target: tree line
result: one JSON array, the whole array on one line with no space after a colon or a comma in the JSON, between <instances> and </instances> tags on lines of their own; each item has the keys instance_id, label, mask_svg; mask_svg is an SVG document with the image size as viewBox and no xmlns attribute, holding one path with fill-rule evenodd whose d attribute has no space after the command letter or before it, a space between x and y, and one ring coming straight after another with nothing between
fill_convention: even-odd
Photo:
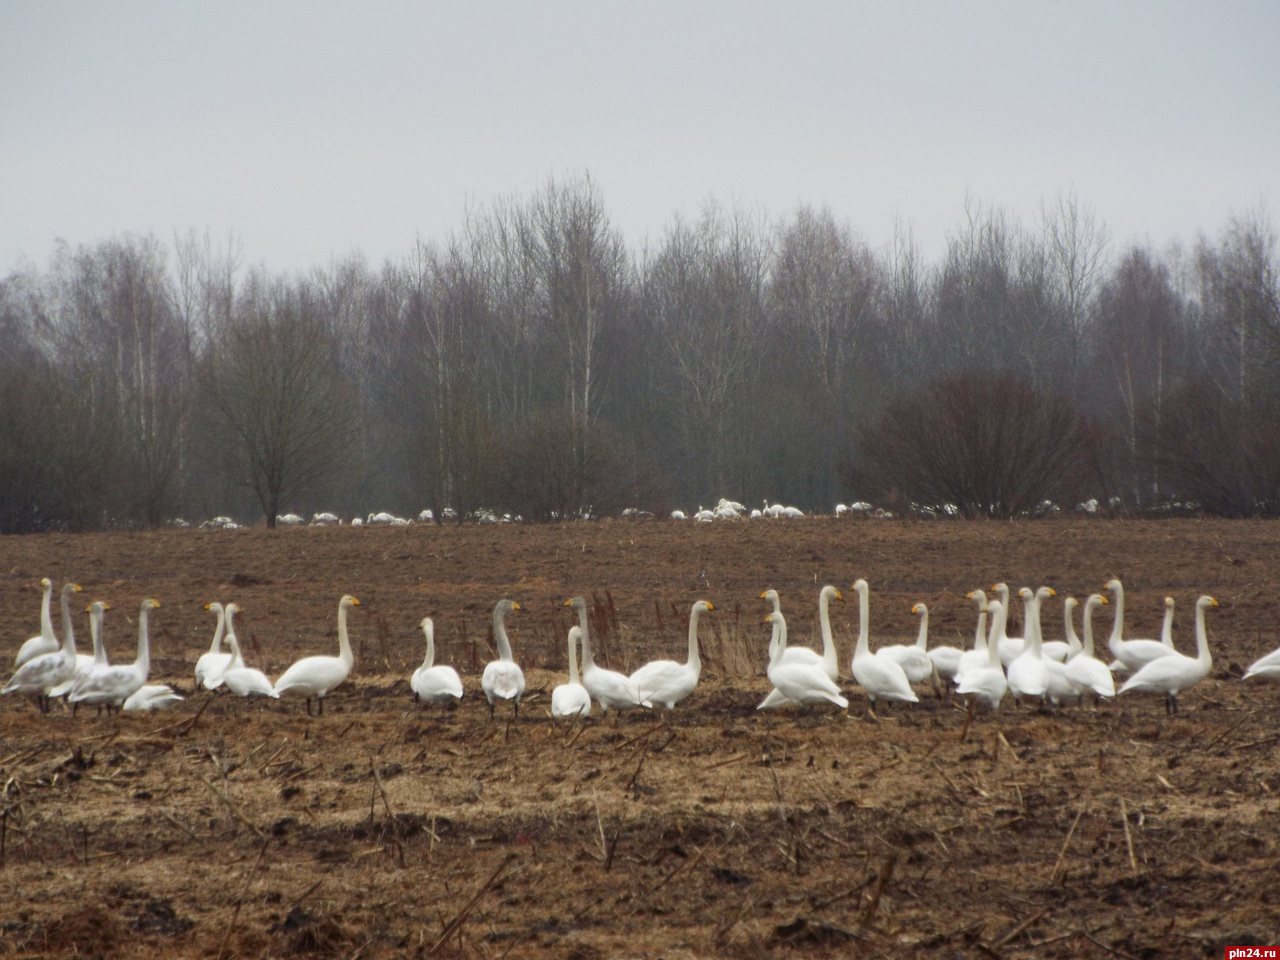
<instances>
[{"instance_id":1,"label":"tree line","mask_svg":"<svg viewBox=\"0 0 1280 960\"><path fill-rule=\"evenodd\" d=\"M456 230L374 268L358 253L298 275L245 266L238 242L192 231L166 244L153 236L124 235L76 248L59 241L44 270L28 264L0 279L0 531L144 527L229 513L245 521L328 509L349 517L378 509L464 518L482 510L540 520L686 508L728 496L751 503L780 500L823 513L847 499L1004 518L1094 498L1111 510L1144 511L1177 504L1228 516L1280 514L1280 253L1265 211L1228 219L1217 235L1166 248L1114 244L1101 220L1073 195L1045 204L1034 224L971 201L938 262L926 262L907 228L875 247L824 209L801 207L778 220L709 202L695 218L675 217L654 245L630 250L611 221L599 186L587 176L550 182L529 199L502 199L470 211Z\"/></svg>"}]
</instances>

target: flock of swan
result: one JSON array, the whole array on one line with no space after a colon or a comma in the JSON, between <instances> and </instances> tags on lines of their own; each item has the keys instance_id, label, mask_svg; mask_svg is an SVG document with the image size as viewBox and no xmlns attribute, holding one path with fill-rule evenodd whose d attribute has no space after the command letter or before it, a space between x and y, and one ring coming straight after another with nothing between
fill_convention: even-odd
<instances>
[{"instance_id":1,"label":"flock of swan","mask_svg":"<svg viewBox=\"0 0 1280 960\"><path fill-rule=\"evenodd\" d=\"M861 578L851 586L858 598L859 628L849 672L866 697L872 719L878 702L919 702L915 687L928 683L940 694L944 683L954 684L956 693L995 710L1005 698L1059 705L1110 698L1130 691L1164 695L1168 714L1177 713L1177 696L1206 678L1212 665L1205 624L1205 612L1219 603L1208 595L1197 599L1195 620L1196 656L1176 651L1172 636L1173 600L1166 597L1162 639L1124 639L1124 586L1114 578L1104 585L1113 600L1092 593L1082 607L1082 641L1074 626L1078 601L1070 596L1063 601L1064 640L1044 640L1041 622L1042 603L1057 593L1050 587L1020 589L1025 637L1011 637L1007 631L1011 592L1005 584L967 594L978 610L972 649L928 644L928 608L919 602L911 610L921 619L917 642L869 648L869 585ZM52 699L125 711L162 709L184 699L169 686L149 683L149 614L161 604L149 597L141 602L136 660L129 664L109 664L103 640L104 601L88 605L94 656L77 654L70 605L80 586L68 582L61 591L62 642L54 634L51 611L53 583L42 580L41 632L20 646L13 675L0 692L27 695L46 713ZM702 599L691 605L686 661L654 660L627 674L598 666L593 659L585 600L579 597L564 601L579 620L568 632L568 681L554 688L550 705L553 718L587 717L596 703L604 713L660 706L672 711L695 691L702 670L698 634L700 617L716 608ZM236 603L205 605L217 618L212 645L196 662L196 689L226 689L240 697L302 696L310 716L314 699L321 715L325 697L349 678L354 661L347 628L347 612L361 601L347 594L338 605L338 655L312 655L293 663L274 683L260 670L246 666L235 631ZM757 709L826 703L847 711L850 702L841 690L840 663L830 623L830 603L845 599L836 586L824 586L818 595L822 651L789 644L779 594L770 588L759 596L771 605L768 676L773 688ZM526 684L506 630L506 616L521 609L518 603L502 598L493 609L493 634L499 657L485 666L480 683L492 716L498 701L510 701L516 717ZM454 667L435 664L434 624L430 617L422 619L426 656L409 680L415 699L425 703L457 702L465 691ZM1115 609L1108 646L1113 661L1098 659L1093 630L1094 611L1113 602ZM1280 649L1254 662L1244 676L1280 679ZM1114 674L1130 674L1117 691Z\"/></svg>"}]
</instances>

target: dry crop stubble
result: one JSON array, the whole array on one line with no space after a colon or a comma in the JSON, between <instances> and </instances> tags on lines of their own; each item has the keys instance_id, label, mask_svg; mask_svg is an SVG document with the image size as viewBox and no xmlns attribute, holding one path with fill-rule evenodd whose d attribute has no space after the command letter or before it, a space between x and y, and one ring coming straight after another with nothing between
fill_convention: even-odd
<instances>
[{"instance_id":1,"label":"dry crop stubble","mask_svg":"<svg viewBox=\"0 0 1280 960\"><path fill-rule=\"evenodd\" d=\"M1275 685L1237 683L1240 666L1278 645L1274 524L1238 522L971 524L814 521L790 524L571 524L553 527L195 532L6 538L9 577L0 581L0 634L14 650L36 621L39 576L70 577L122 608L144 595L159 596L154 677L184 686L190 698L171 713L116 718L40 716L25 702L0 701L2 956L587 956L1210 956L1215 945L1271 937L1280 926L1273 876L1280 776ZM974 619L965 591L1003 580L1082 596L1120 575L1134 631L1154 635L1166 592L1178 598L1178 644L1188 650L1193 596L1209 591L1224 604L1209 619L1215 671L1169 720L1158 698L1129 698L1095 709L979 711L969 724L961 704L923 695L919 708L895 706L882 724L865 721L865 698L846 681L852 708L757 712L767 638L759 592L779 589L795 642L813 642L818 587L829 581L844 589L859 575L871 580L873 639L913 639L912 602L930 603L932 636L966 644ZM689 604L702 597L718 606L703 622L705 671L697 692L674 712L555 726L546 715L550 688L563 679L568 596L587 596L618 668L683 649ZM245 609L240 636L256 638L254 660L273 676L302 654L336 650L335 609L344 591L365 604L351 622L357 674L331 697L324 718L306 719L299 702L246 702L191 692L190 668L213 632L204 602L236 600ZM488 614L502 595L522 603L508 624L531 691L519 722L488 721L477 672L489 656ZM468 694L456 708L412 704L406 678L421 659L420 617L437 618L437 659L459 667ZM130 658L134 625L122 614L107 623L115 659ZM846 672L856 611L846 603L832 610ZM1045 615L1046 637L1056 636L1061 619Z\"/></svg>"}]
</instances>

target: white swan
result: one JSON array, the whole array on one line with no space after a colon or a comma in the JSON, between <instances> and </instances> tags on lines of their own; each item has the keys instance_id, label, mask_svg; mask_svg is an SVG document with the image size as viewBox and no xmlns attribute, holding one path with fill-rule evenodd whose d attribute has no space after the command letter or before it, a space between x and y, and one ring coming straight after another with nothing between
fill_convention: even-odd
<instances>
[{"instance_id":1,"label":"white swan","mask_svg":"<svg viewBox=\"0 0 1280 960\"><path fill-rule=\"evenodd\" d=\"M700 616L715 609L710 602L699 600L692 605L688 630L688 658L684 664L669 660L656 660L643 665L631 674L630 679L642 704L651 708L655 704L661 704L669 710L693 693L700 676L701 664L698 640L698 627Z\"/></svg>"},{"instance_id":2,"label":"white swan","mask_svg":"<svg viewBox=\"0 0 1280 960\"><path fill-rule=\"evenodd\" d=\"M145 712L167 709L186 698L176 693L170 686L163 684L144 684L139 690L125 700L121 707L121 711L126 712L140 711Z\"/></svg>"},{"instance_id":3,"label":"white swan","mask_svg":"<svg viewBox=\"0 0 1280 960\"><path fill-rule=\"evenodd\" d=\"M875 718L874 706L878 699L918 702L918 698L912 689L905 673L899 665L890 659L878 657L869 651L869 587L865 579L858 579L851 588L857 593L859 602L859 631L851 666L853 678L864 688L869 700L869 714Z\"/></svg>"},{"instance_id":4,"label":"white swan","mask_svg":"<svg viewBox=\"0 0 1280 960\"><path fill-rule=\"evenodd\" d=\"M1079 602L1073 597L1066 597L1063 602L1064 622L1064 640L1042 641L1042 656L1061 662L1066 662L1080 653L1082 646L1074 626L1074 609L1079 606Z\"/></svg>"},{"instance_id":5,"label":"white swan","mask_svg":"<svg viewBox=\"0 0 1280 960\"><path fill-rule=\"evenodd\" d=\"M15 670L37 656L58 652L59 644L53 627L51 613L51 603L53 584L50 578L42 578L41 583L43 590L40 621L41 627L40 633L24 642L15 659Z\"/></svg>"},{"instance_id":6,"label":"white swan","mask_svg":"<svg viewBox=\"0 0 1280 960\"><path fill-rule=\"evenodd\" d=\"M60 600L64 641L58 651L36 656L19 667L4 687L0 689L0 694L19 693L33 698L41 712L48 712L50 691L71 680L77 664L72 617L70 610L70 594L82 591L78 584L68 583L62 588Z\"/></svg>"},{"instance_id":7,"label":"white swan","mask_svg":"<svg viewBox=\"0 0 1280 960\"><path fill-rule=\"evenodd\" d=\"M767 672L770 682L786 701L800 704L829 702L847 710L848 702L820 664L810 663L787 663L783 661L782 652L785 648L785 620L781 612L772 612L765 619L775 628L770 645L771 657ZM768 703L767 699L756 709L764 709Z\"/></svg>"},{"instance_id":8,"label":"white swan","mask_svg":"<svg viewBox=\"0 0 1280 960\"><path fill-rule=\"evenodd\" d=\"M1280 679L1280 648L1252 662L1241 679L1246 680L1256 677L1264 679Z\"/></svg>"},{"instance_id":9,"label":"white swan","mask_svg":"<svg viewBox=\"0 0 1280 960\"><path fill-rule=\"evenodd\" d=\"M105 649L103 623L105 611L112 608L104 601L95 601L85 608L90 615L90 631L93 653L91 658L77 652L77 663L73 678L50 691L50 697L64 696L79 688L94 672L105 669L110 665ZM73 716L76 715L78 704L73 704Z\"/></svg>"},{"instance_id":10,"label":"white swan","mask_svg":"<svg viewBox=\"0 0 1280 960\"><path fill-rule=\"evenodd\" d=\"M992 589L1003 606L1005 613L1005 624L1001 629L998 639L998 644L1001 660L1006 668L1025 648L1025 623L1024 627L1024 638L1010 636L1007 632L1008 619L1011 611L1010 596L1010 590L1006 583L1001 582L994 585Z\"/></svg>"},{"instance_id":11,"label":"white swan","mask_svg":"<svg viewBox=\"0 0 1280 960\"><path fill-rule=\"evenodd\" d=\"M1114 595L1116 610L1109 645L1111 653L1127 670L1136 671L1157 659L1178 654L1173 648L1155 640L1147 639L1123 640L1124 594L1122 583L1117 579L1112 579L1104 586Z\"/></svg>"},{"instance_id":12,"label":"white swan","mask_svg":"<svg viewBox=\"0 0 1280 960\"><path fill-rule=\"evenodd\" d=\"M294 663L276 681L273 688L274 693L279 695L290 694L305 696L307 713L311 717L311 699L318 699L318 713L323 716L323 703L326 695L346 680L351 672L354 660L350 645L347 626L347 614L350 607L360 605L360 600L350 595L344 595L339 602L338 613L338 628L339 656L318 655L306 657Z\"/></svg>"},{"instance_id":13,"label":"white swan","mask_svg":"<svg viewBox=\"0 0 1280 960\"><path fill-rule=\"evenodd\" d=\"M629 677L619 672L599 667L595 664L590 644L585 600L579 596L565 601L564 606L570 606L578 613L583 655L582 684L605 713L613 709L621 712L641 705L640 697Z\"/></svg>"},{"instance_id":14,"label":"white swan","mask_svg":"<svg viewBox=\"0 0 1280 960\"><path fill-rule=\"evenodd\" d=\"M1015 704L1025 697L1043 700L1048 693L1049 683L1049 672L1040 650L1040 639L1032 624L1035 607L1035 594L1026 586L1018 590L1024 604L1025 634L1023 651L1008 664L1007 679L1010 692L1014 695Z\"/></svg>"},{"instance_id":15,"label":"white swan","mask_svg":"<svg viewBox=\"0 0 1280 960\"><path fill-rule=\"evenodd\" d=\"M911 684L924 682L933 676L933 662L927 653L928 618L927 607L923 604L915 604L912 609L912 613L919 614L923 611L916 644L897 644L884 646L875 651L876 656L892 660L902 668Z\"/></svg>"},{"instance_id":16,"label":"white swan","mask_svg":"<svg viewBox=\"0 0 1280 960\"><path fill-rule=\"evenodd\" d=\"M938 645L927 649L927 654L939 679L953 682L960 668L961 660L965 651L959 648L947 645ZM928 607L923 603L919 603L913 606L912 611L921 617L921 632L927 643L928 621Z\"/></svg>"},{"instance_id":17,"label":"white swan","mask_svg":"<svg viewBox=\"0 0 1280 960\"><path fill-rule=\"evenodd\" d=\"M1065 668L1068 676L1082 691L1086 689L1092 690L1096 696L1109 698L1115 696L1114 680L1111 672L1107 665L1095 657L1092 621L1094 611L1100 606L1105 605L1109 602L1099 594L1091 594L1086 601L1083 612L1083 627L1084 639L1081 651L1067 661Z\"/></svg>"},{"instance_id":18,"label":"white swan","mask_svg":"<svg viewBox=\"0 0 1280 960\"><path fill-rule=\"evenodd\" d=\"M839 684L839 663L830 620L830 603L833 599L843 602L843 594L833 585L825 585L819 593L819 623L824 652L820 654L807 647L793 647L788 645L785 623L781 632L782 662L786 664L817 665L821 667L834 684ZM775 687L757 709L782 706L791 702ZM771 589L761 594L761 598L772 603L774 612L781 612L779 598L776 590ZM772 660L772 640L769 654Z\"/></svg>"},{"instance_id":19,"label":"white swan","mask_svg":"<svg viewBox=\"0 0 1280 960\"><path fill-rule=\"evenodd\" d=\"M988 663L987 646L988 648L987 629L988 617L992 615L985 593L981 590L975 590L967 593L966 598L975 600L978 607L978 615L973 648L962 653L956 673L953 679L957 684L963 675L970 669L984 669Z\"/></svg>"},{"instance_id":20,"label":"white swan","mask_svg":"<svg viewBox=\"0 0 1280 960\"><path fill-rule=\"evenodd\" d=\"M434 626L432 618L425 617L419 622L425 637L425 655L422 663L411 676L410 685L416 699L425 703L456 702L463 696L463 688L459 675L453 667L446 665L434 665Z\"/></svg>"},{"instance_id":21,"label":"white swan","mask_svg":"<svg viewBox=\"0 0 1280 960\"><path fill-rule=\"evenodd\" d=\"M974 696L994 711L998 708L1008 690L1008 685L995 636L995 621L1004 619L1004 606L999 600L994 599L986 603L986 612L992 616L993 626L990 642L983 643L986 660L984 664L966 668L957 679L957 693Z\"/></svg>"},{"instance_id":22,"label":"white swan","mask_svg":"<svg viewBox=\"0 0 1280 960\"><path fill-rule=\"evenodd\" d=\"M591 696L579 680L578 659L578 648L581 642L582 634L581 628L575 624L568 632L568 682L556 686L552 691L551 710L553 717L585 717L591 714Z\"/></svg>"},{"instance_id":23,"label":"white swan","mask_svg":"<svg viewBox=\"0 0 1280 960\"><path fill-rule=\"evenodd\" d=\"M232 662L224 671L221 678L226 687L234 694L241 697L264 696L279 699L279 695L265 674L260 670L245 666L242 653L234 627L234 616L240 609L237 604L231 603L225 607L226 629L224 641L231 649Z\"/></svg>"},{"instance_id":24,"label":"white swan","mask_svg":"<svg viewBox=\"0 0 1280 960\"><path fill-rule=\"evenodd\" d=\"M494 713L495 698L513 701L514 713L518 718L519 703L525 688L525 680L522 670L514 660L505 625L505 617L509 612L521 610L520 605L508 599L501 599L495 606L493 617L493 634L500 658L487 664L482 676L482 689L487 699L492 717Z\"/></svg>"},{"instance_id":25,"label":"white swan","mask_svg":"<svg viewBox=\"0 0 1280 960\"><path fill-rule=\"evenodd\" d=\"M68 695L68 702L106 706L109 713L111 706L120 709L125 701L145 684L148 678L150 665L149 642L149 615L151 611L160 607L159 601L148 598L141 602L139 613L139 629L136 659L133 663L110 666L95 671L81 684Z\"/></svg>"},{"instance_id":26,"label":"white swan","mask_svg":"<svg viewBox=\"0 0 1280 960\"><path fill-rule=\"evenodd\" d=\"M760 594L760 599L770 603L772 608L770 612L781 612L780 603L780 597L776 589L770 588Z\"/></svg>"},{"instance_id":27,"label":"white swan","mask_svg":"<svg viewBox=\"0 0 1280 960\"><path fill-rule=\"evenodd\" d=\"M1212 596L1204 595L1197 600L1195 629L1197 646L1197 656L1193 658L1177 653L1151 661L1134 673L1119 690L1121 694L1130 691L1165 694L1166 700L1166 712L1172 715L1178 712L1177 696L1181 692L1197 684L1208 675L1212 667L1212 659L1208 646L1204 612L1210 607L1218 607L1218 602Z\"/></svg>"},{"instance_id":28,"label":"white swan","mask_svg":"<svg viewBox=\"0 0 1280 960\"><path fill-rule=\"evenodd\" d=\"M205 605L204 609L214 612L217 618L213 639L209 650L199 657L194 670L197 689L202 686L206 689L213 690L222 684L223 673L231 665L232 655L222 650L222 641L225 630L225 615L224 606L218 602L212 602Z\"/></svg>"}]
</instances>

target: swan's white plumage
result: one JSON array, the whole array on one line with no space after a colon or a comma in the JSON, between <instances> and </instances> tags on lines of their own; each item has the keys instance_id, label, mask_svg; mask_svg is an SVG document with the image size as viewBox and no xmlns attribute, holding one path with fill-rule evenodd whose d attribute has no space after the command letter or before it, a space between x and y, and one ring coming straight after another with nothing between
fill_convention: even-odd
<instances>
[{"instance_id":1,"label":"swan's white plumage","mask_svg":"<svg viewBox=\"0 0 1280 960\"><path fill-rule=\"evenodd\" d=\"M0 690L0 694L18 693L41 699L41 710L47 710L47 704L45 700L53 689L69 681L73 677L77 662L72 618L70 610L70 594L82 591L77 584L69 583L62 588L60 601L64 638L62 646L55 652L36 656L19 667L4 687Z\"/></svg>"},{"instance_id":2,"label":"swan's white plumage","mask_svg":"<svg viewBox=\"0 0 1280 960\"><path fill-rule=\"evenodd\" d=\"M1018 592L1024 603L1025 634L1023 651L1009 663L1006 675L1009 689L1016 699L1024 697L1043 699L1049 691L1049 670L1040 652L1040 639L1032 624L1035 607L1035 595L1029 588L1023 587Z\"/></svg>"},{"instance_id":3,"label":"swan's white plumage","mask_svg":"<svg viewBox=\"0 0 1280 960\"><path fill-rule=\"evenodd\" d=\"M965 651L959 648L947 645L938 645L927 649L927 654L933 666L934 671L941 680L950 681L954 680L960 668L961 659ZM921 617L921 624L920 629L927 641L929 608L923 603L919 603L913 606L912 611Z\"/></svg>"},{"instance_id":4,"label":"swan's white plumage","mask_svg":"<svg viewBox=\"0 0 1280 960\"><path fill-rule=\"evenodd\" d=\"M1255 660L1249 667L1242 678L1246 680L1256 677L1266 679L1280 679L1280 648Z\"/></svg>"},{"instance_id":5,"label":"swan's white plumage","mask_svg":"<svg viewBox=\"0 0 1280 960\"><path fill-rule=\"evenodd\" d=\"M1068 676L1081 690L1090 689L1099 697L1114 697L1115 693L1113 676L1107 665L1094 656L1094 641L1092 623L1093 614L1097 607L1107 604L1107 600L1099 594L1092 594L1087 598L1083 612L1083 625L1084 641L1080 652L1068 660L1065 667Z\"/></svg>"},{"instance_id":6,"label":"swan's white plumage","mask_svg":"<svg viewBox=\"0 0 1280 960\"><path fill-rule=\"evenodd\" d=\"M213 639L209 650L199 657L194 670L197 687L213 690L222 684L222 676L231 663L232 655L222 650L222 641L225 630L225 615L224 606L217 601L205 605L204 609L214 612L217 618Z\"/></svg>"},{"instance_id":7,"label":"swan's white plumage","mask_svg":"<svg viewBox=\"0 0 1280 960\"><path fill-rule=\"evenodd\" d=\"M969 669L984 669L988 664L988 649L987 627L988 617L991 613L985 593L981 590L974 590L967 594L966 598L975 600L978 607L978 614L973 648L962 653L954 679L957 684Z\"/></svg>"},{"instance_id":8,"label":"swan's white plumage","mask_svg":"<svg viewBox=\"0 0 1280 960\"><path fill-rule=\"evenodd\" d=\"M48 578L41 578L42 598L40 622L41 626L40 632L23 643L15 659L15 669L38 656L58 652L59 642L54 631L51 613L53 582Z\"/></svg>"},{"instance_id":9,"label":"swan's white plumage","mask_svg":"<svg viewBox=\"0 0 1280 960\"><path fill-rule=\"evenodd\" d=\"M1121 694L1132 691L1166 695L1166 711L1177 714L1177 697L1179 693L1197 684L1208 675L1212 667L1212 658L1209 650L1205 622L1205 610L1219 605L1212 596L1204 595L1199 598L1196 605L1196 626L1197 657L1190 657L1177 653L1151 661L1134 673L1119 690Z\"/></svg>"},{"instance_id":10,"label":"swan's white plumage","mask_svg":"<svg viewBox=\"0 0 1280 960\"><path fill-rule=\"evenodd\" d=\"M434 626L432 618L426 617L419 622L424 633L425 655L422 663L411 676L410 686L418 700L427 703L455 701L460 700L463 695L463 687L459 676L453 667L446 665L434 665Z\"/></svg>"},{"instance_id":11,"label":"swan's white plumage","mask_svg":"<svg viewBox=\"0 0 1280 960\"><path fill-rule=\"evenodd\" d=\"M353 667L354 660L350 645L347 627L347 614L350 607L360 605L360 600L350 595L344 595L339 602L338 623L339 656L309 656L294 663L275 682L273 692L279 695L289 694L305 696L309 716L311 711L310 702L313 697L319 700L319 712L323 715L323 698L348 678Z\"/></svg>"},{"instance_id":12,"label":"swan's white plumage","mask_svg":"<svg viewBox=\"0 0 1280 960\"><path fill-rule=\"evenodd\" d=\"M1009 688L1001 660L998 646L995 642L995 621L1003 619L1004 607L999 600L984 601L984 608L992 616L993 628L990 642L984 641L985 664L967 667L957 679L957 693L964 695L971 695L983 702L992 710L997 710Z\"/></svg>"},{"instance_id":13,"label":"swan's white plumage","mask_svg":"<svg viewBox=\"0 0 1280 960\"><path fill-rule=\"evenodd\" d=\"M525 680L522 670L514 660L505 625L505 617L509 612L521 610L519 604L504 598L496 604L493 616L493 629L495 642L498 648L499 659L488 663L483 672L481 685L490 707L492 716L495 699L511 700L518 716L519 703L525 688Z\"/></svg>"},{"instance_id":14,"label":"swan's white plumage","mask_svg":"<svg viewBox=\"0 0 1280 960\"><path fill-rule=\"evenodd\" d=\"M1113 593L1116 609L1112 632L1109 641L1109 647L1112 654L1127 670L1137 671L1157 659L1176 654L1172 646L1165 646L1162 642L1149 639L1123 640L1124 612L1124 593L1122 584L1117 578L1107 582L1106 588Z\"/></svg>"},{"instance_id":15,"label":"swan's white plumage","mask_svg":"<svg viewBox=\"0 0 1280 960\"><path fill-rule=\"evenodd\" d=\"M566 601L564 605L573 607L579 618L583 658L582 669L582 684L606 714L610 709L624 711L641 705L640 697L630 677L619 672L599 667L595 664L590 642L585 600L579 596Z\"/></svg>"},{"instance_id":16,"label":"swan's white plumage","mask_svg":"<svg viewBox=\"0 0 1280 960\"><path fill-rule=\"evenodd\" d=\"M1011 612L1010 595L1010 589L1006 583L1001 582L994 585L992 589L1001 603L1005 613L1005 623L1000 631L997 642L1002 664L1007 668L1014 658L1020 655L1025 648L1025 637L1021 638L1010 636L1007 631L1009 617Z\"/></svg>"},{"instance_id":17,"label":"swan's white plumage","mask_svg":"<svg viewBox=\"0 0 1280 960\"><path fill-rule=\"evenodd\" d=\"M237 604L231 603L225 609L226 625L224 641L231 649L231 663L224 671L221 678L224 685L234 694L241 697L264 696L279 699L279 694L275 692L272 683L262 671L245 665L234 627L234 616L240 609Z\"/></svg>"},{"instance_id":18,"label":"swan's white plumage","mask_svg":"<svg viewBox=\"0 0 1280 960\"><path fill-rule=\"evenodd\" d=\"M132 663L109 666L100 670L96 670L68 695L68 702L120 708L126 700L140 689L148 679L150 663L149 644L149 615L151 611L160 607L159 601L149 598L142 601L139 612L139 628L136 660Z\"/></svg>"},{"instance_id":19,"label":"swan's white plumage","mask_svg":"<svg viewBox=\"0 0 1280 960\"><path fill-rule=\"evenodd\" d=\"M775 629L770 644L771 658L767 673L772 684L787 702L804 703L831 703L846 710L849 702L841 693L839 688L829 676L821 663L785 663L781 655L785 647L785 620L781 612L772 612L766 619ZM773 705L766 700L758 709Z\"/></svg>"},{"instance_id":20,"label":"swan's white plumage","mask_svg":"<svg viewBox=\"0 0 1280 960\"><path fill-rule=\"evenodd\" d=\"M93 653L90 657L77 653L77 664L72 678L50 691L50 697L65 696L80 687L94 672L105 669L110 665L106 651L103 626L104 614L111 607L105 601L94 601L86 610L90 615L90 634Z\"/></svg>"},{"instance_id":21,"label":"swan's white plumage","mask_svg":"<svg viewBox=\"0 0 1280 960\"><path fill-rule=\"evenodd\" d=\"M170 686L163 684L144 684L139 690L125 700L121 707L121 711L130 712L135 711L146 712L167 709L186 698L176 693Z\"/></svg>"},{"instance_id":22,"label":"swan's white plumage","mask_svg":"<svg viewBox=\"0 0 1280 960\"><path fill-rule=\"evenodd\" d=\"M568 632L567 642L568 648L568 682L556 686L552 691L551 710L553 717L585 717L591 714L591 696L579 680L578 659L578 648L581 642L582 632L579 626L575 625Z\"/></svg>"},{"instance_id":23,"label":"swan's white plumage","mask_svg":"<svg viewBox=\"0 0 1280 960\"><path fill-rule=\"evenodd\" d=\"M924 604L915 604L911 611L922 616L916 644L899 644L884 646L875 651L876 656L893 660L902 668L910 684L921 683L929 679L933 674L933 661L929 656L927 648L928 624L928 611Z\"/></svg>"},{"instance_id":24,"label":"swan's white plumage","mask_svg":"<svg viewBox=\"0 0 1280 960\"><path fill-rule=\"evenodd\" d=\"M874 711L874 705L878 699L918 702L918 698L912 689L905 673L898 664L887 658L880 658L869 651L869 586L863 578L852 584L859 601L859 631L851 666L853 678L864 688Z\"/></svg>"},{"instance_id":25,"label":"swan's white plumage","mask_svg":"<svg viewBox=\"0 0 1280 960\"><path fill-rule=\"evenodd\" d=\"M650 661L632 673L630 679L642 704L648 708L659 703L671 711L675 705L688 697L696 687L701 672L701 664L697 633L700 615L715 609L710 602L699 600L692 605L688 633L688 657L684 664L669 660Z\"/></svg>"}]
</instances>

